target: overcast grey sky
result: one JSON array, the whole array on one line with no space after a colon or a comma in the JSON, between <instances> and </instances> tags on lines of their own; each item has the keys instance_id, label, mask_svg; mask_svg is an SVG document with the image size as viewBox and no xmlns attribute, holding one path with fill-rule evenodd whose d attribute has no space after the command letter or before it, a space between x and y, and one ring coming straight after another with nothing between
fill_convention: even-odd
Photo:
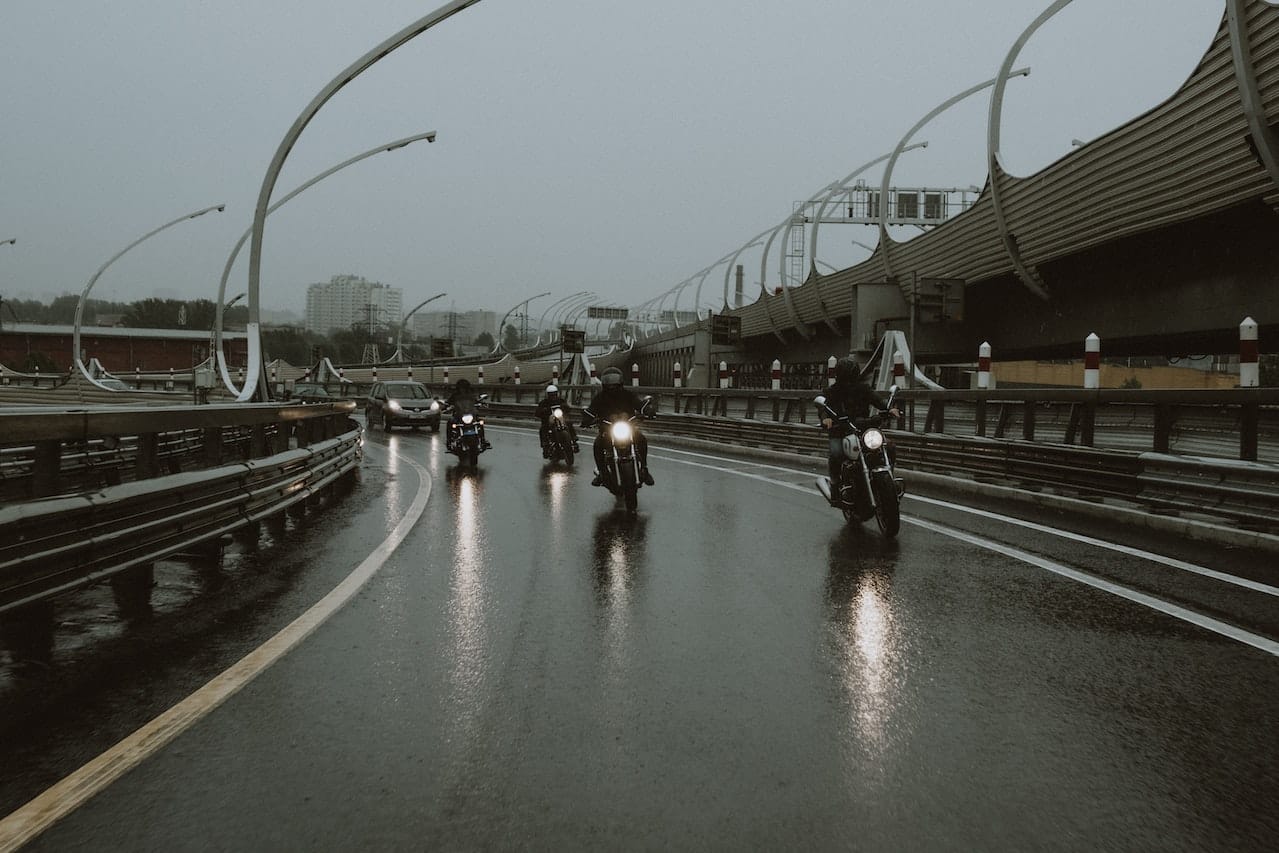
<instances>
[{"instance_id":1,"label":"overcast grey sky","mask_svg":"<svg viewBox=\"0 0 1279 853\"><path fill-rule=\"evenodd\" d=\"M1008 48L1048 0L799 0L785 5L704 0L484 0L401 48L339 93L305 131L276 187L276 199L316 173L382 142L435 128L440 138L354 165L292 201L268 220L264 248L262 305L301 312L307 284L348 272L403 288L406 307L441 290L458 306L505 310L529 294L589 290L630 305L673 286L789 214L793 204L891 147L914 122L948 96L995 74ZM15 246L0 246L0 295L45 297L79 290L100 265L135 238L186 212L224 201L228 210L177 226L125 255L94 288L97 296L128 300L154 295L214 298L225 257L248 224L267 164L293 119L335 74L371 47L440 4L407 0L4 0L0 21L0 240L17 237ZM1182 83L1206 49L1222 16L1223 0L1077 0L1032 39L1019 59L1033 74L1010 84L1003 133L1005 159L1015 173L1028 174L1068 152L1072 138L1090 139L1161 102ZM901 186L983 184L987 97L978 95L921 131L930 148L905 155L893 178ZM848 242L873 235L823 227L820 259L842 267L866 255ZM233 274L229 295L245 289L247 247ZM758 280L758 254L745 255L749 281Z\"/></svg>"}]
</instances>

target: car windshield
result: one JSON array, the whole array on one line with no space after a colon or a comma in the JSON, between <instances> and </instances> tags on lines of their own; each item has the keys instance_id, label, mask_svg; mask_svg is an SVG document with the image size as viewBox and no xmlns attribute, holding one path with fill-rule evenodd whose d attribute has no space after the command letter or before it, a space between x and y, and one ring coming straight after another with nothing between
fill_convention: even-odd
<instances>
[{"instance_id":1,"label":"car windshield","mask_svg":"<svg viewBox=\"0 0 1279 853\"><path fill-rule=\"evenodd\" d=\"M393 384L386 387L387 398L406 399L427 399L429 396L425 386L418 384Z\"/></svg>"}]
</instances>

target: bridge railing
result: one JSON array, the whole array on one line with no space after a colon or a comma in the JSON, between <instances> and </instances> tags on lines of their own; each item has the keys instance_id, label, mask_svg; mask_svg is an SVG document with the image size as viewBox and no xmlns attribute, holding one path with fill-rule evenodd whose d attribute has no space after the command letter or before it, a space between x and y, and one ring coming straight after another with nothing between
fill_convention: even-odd
<instances>
[{"instance_id":1,"label":"bridge railing","mask_svg":"<svg viewBox=\"0 0 1279 853\"><path fill-rule=\"evenodd\" d=\"M147 572L156 560L206 544L265 520L282 518L284 511L313 497L358 467L362 428L350 418L352 402L311 405L279 405L159 407L104 407L62 410L46 406L0 410L0 482L4 503L0 505L0 612L26 607L68 590L139 567Z\"/></svg>"}]
</instances>

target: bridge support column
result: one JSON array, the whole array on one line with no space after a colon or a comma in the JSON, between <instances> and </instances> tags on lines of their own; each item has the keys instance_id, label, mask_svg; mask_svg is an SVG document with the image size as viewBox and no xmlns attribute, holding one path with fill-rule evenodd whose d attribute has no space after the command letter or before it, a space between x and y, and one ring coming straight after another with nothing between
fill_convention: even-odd
<instances>
[{"instance_id":1,"label":"bridge support column","mask_svg":"<svg viewBox=\"0 0 1279 853\"><path fill-rule=\"evenodd\" d=\"M151 610L150 602L152 589L155 585L154 574L154 564L147 563L131 567L112 576L110 582L114 601L121 617L127 621L149 615Z\"/></svg>"}]
</instances>

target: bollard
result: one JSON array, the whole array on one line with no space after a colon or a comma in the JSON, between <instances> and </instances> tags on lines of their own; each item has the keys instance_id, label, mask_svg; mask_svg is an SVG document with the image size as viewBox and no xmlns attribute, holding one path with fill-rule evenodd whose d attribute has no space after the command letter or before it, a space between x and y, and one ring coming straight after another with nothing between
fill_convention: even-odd
<instances>
[{"instance_id":1,"label":"bollard","mask_svg":"<svg viewBox=\"0 0 1279 853\"><path fill-rule=\"evenodd\" d=\"M39 386L40 371L39 365L35 365L33 383L33 385L37 387Z\"/></svg>"},{"instance_id":2,"label":"bollard","mask_svg":"<svg viewBox=\"0 0 1279 853\"><path fill-rule=\"evenodd\" d=\"M1259 383L1258 344L1258 327L1256 322L1249 316L1242 321L1239 328L1239 344L1240 348L1239 365L1239 387L1257 387Z\"/></svg>"},{"instance_id":3,"label":"bollard","mask_svg":"<svg viewBox=\"0 0 1279 853\"><path fill-rule=\"evenodd\" d=\"M135 365L135 388L141 389L141 384L140 367L137 365Z\"/></svg>"},{"instance_id":4,"label":"bollard","mask_svg":"<svg viewBox=\"0 0 1279 853\"><path fill-rule=\"evenodd\" d=\"M781 367L781 363L779 359L774 359L772 363L771 376L771 389L775 391L781 390L781 378L782 372Z\"/></svg>"},{"instance_id":5,"label":"bollard","mask_svg":"<svg viewBox=\"0 0 1279 853\"><path fill-rule=\"evenodd\" d=\"M559 369L558 365L552 367L552 384L558 384L559 376Z\"/></svg>"},{"instance_id":6,"label":"bollard","mask_svg":"<svg viewBox=\"0 0 1279 853\"><path fill-rule=\"evenodd\" d=\"M443 382L447 385L449 382L449 369L447 365L443 369Z\"/></svg>"},{"instance_id":7,"label":"bollard","mask_svg":"<svg viewBox=\"0 0 1279 853\"><path fill-rule=\"evenodd\" d=\"M344 367L338 367L339 389L345 381L344 376Z\"/></svg>"},{"instance_id":8,"label":"bollard","mask_svg":"<svg viewBox=\"0 0 1279 853\"><path fill-rule=\"evenodd\" d=\"M284 385L278 381L278 366L273 364L271 372L271 384L274 389L278 397L283 397L284 393Z\"/></svg>"},{"instance_id":9,"label":"bollard","mask_svg":"<svg viewBox=\"0 0 1279 853\"><path fill-rule=\"evenodd\" d=\"M407 378L411 381L413 378L413 369L411 365L407 368Z\"/></svg>"},{"instance_id":10,"label":"bollard","mask_svg":"<svg viewBox=\"0 0 1279 853\"><path fill-rule=\"evenodd\" d=\"M478 366L477 379L477 384L484 384L484 370L482 365Z\"/></svg>"},{"instance_id":11,"label":"bollard","mask_svg":"<svg viewBox=\"0 0 1279 853\"><path fill-rule=\"evenodd\" d=\"M1088 389L1099 389L1100 364L1100 338L1094 333L1090 333L1085 340L1085 363L1083 388Z\"/></svg>"},{"instance_id":12,"label":"bollard","mask_svg":"<svg viewBox=\"0 0 1279 853\"><path fill-rule=\"evenodd\" d=\"M640 384L640 369L638 363L633 363L631 367L631 385L637 388Z\"/></svg>"},{"instance_id":13,"label":"bollard","mask_svg":"<svg viewBox=\"0 0 1279 853\"><path fill-rule=\"evenodd\" d=\"M372 369L372 380L375 384L378 380L377 368L375 365Z\"/></svg>"},{"instance_id":14,"label":"bollard","mask_svg":"<svg viewBox=\"0 0 1279 853\"><path fill-rule=\"evenodd\" d=\"M673 387L678 388L682 388L682 372L680 363L678 361L673 364Z\"/></svg>"},{"instance_id":15,"label":"bollard","mask_svg":"<svg viewBox=\"0 0 1279 853\"><path fill-rule=\"evenodd\" d=\"M729 388L729 379L727 363L722 360L719 364L719 386L721 389L725 389Z\"/></svg>"},{"instance_id":16,"label":"bollard","mask_svg":"<svg viewBox=\"0 0 1279 853\"><path fill-rule=\"evenodd\" d=\"M836 380L836 372L837 358L833 355L828 358L827 363L826 379L828 387L834 384Z\"/></svg>"},{"instance_id":17,"label":"bollard","mask_svg":"<svg viewBox=\"0 0 1279 853\"><path fill-rule=\"evenodd\" d=\"M590 384L595 385L598 378L595 364L592 362L588 362L589 368L589 374Z\"/></svg>"},{"instance_id":18,"label":"bollard","mask_svg":"<svg viewBox=\"0 0 1279 853\"><path fill-rule=\"evenodd\" d=\"M521 385L521 374L520 367L518 364L514 366L514 376L513 380L515 385Z\"/></svg>"},{"instance_id":19,"label":"bollard","mask_svg":"<svg viewBox=\"0 0 1279 853\"><path fill-rule=\"evenodd\" d=\"M170 391L174 390L175 385L174 380L174 371L171 366L168 370L169 375L166 384L166 390Z\"/></svg>"},{"instance_id":20,"label":"bollard","mask_svg":"<svg viewBox=\"0 0 1279 853\"><path fill-rule=\"evenodd\" d=\"M977 379L977 389L988 389L990 385L991 347L988 342L983 342L979 347L979 353Z\"/></svg>"}]
</instances>

